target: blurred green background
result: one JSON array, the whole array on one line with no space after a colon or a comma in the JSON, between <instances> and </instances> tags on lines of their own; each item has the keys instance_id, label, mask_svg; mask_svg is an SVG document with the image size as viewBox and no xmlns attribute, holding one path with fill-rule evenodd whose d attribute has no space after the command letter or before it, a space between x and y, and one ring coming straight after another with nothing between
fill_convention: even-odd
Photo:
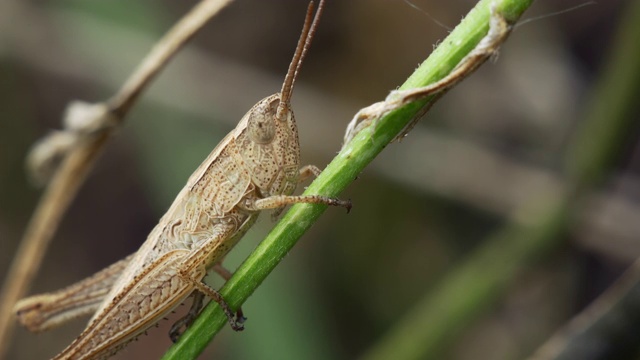
<instances>
[{"instance_id":1,"label":"blurred green background","mask_svg":"<svg viewBox=\"0 0 640 360\"><path fill-rule=\"evenodd\" d=\"M351 359L366 351L402 316L506 221L527 201L555 194L562 186L563 150L582 120L593 87L613 42L614 32L629 1L610 0L518 26L497 59L445 96L407 138L387 148L341 197L353 199L354 209L348 216L338 209L330 209L243 307L249 319L242 334L225 329L200 358L207 359ZM66 216L32 288L32 293L54 290L78 280L135 251L200 162L256 101L279 90L302 24L306 2L286 0L238 0L223 11L182 51L138 102L118 135L110 144ZM196 2L167 1L3 0L0 5L0 276L5 274L40 192L25 179L23 160L31 144L53 128L60 128L61 114L70 100L103 101L115 92L156 40ZM578 208L577 219L562 245L513 278L507 294L444 346L438 356L444 359L516 359L526 357L613 282L640 253L640 223L637 128L620 137L621 158L594 198ZM346 124L358 109L383 98L410 74L449 31L431 18L452 29L475 1L428 1L353 0L330 1L292 98L300 132L303 162L324 167L339 149ZM37 336L18 328L8 359L45 359L63 349L84 328L83 320ZM172 322L164 322L117 355L116 359L156 359L171 345L166 334ZM264 215L224 263L234 270L274 224ZM582 4L582 0L537 1L524 19Z\"/></svg>"}]
</instances>

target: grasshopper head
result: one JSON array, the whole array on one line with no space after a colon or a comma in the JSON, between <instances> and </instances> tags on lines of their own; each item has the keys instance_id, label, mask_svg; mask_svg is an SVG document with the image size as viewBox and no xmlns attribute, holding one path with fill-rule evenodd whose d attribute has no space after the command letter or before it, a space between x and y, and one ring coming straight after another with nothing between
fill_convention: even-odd
<instances>
[{"instance_id":1,"label":"grasshopper head","mask_svg":"<svg viewBox=\"0 0 640 360\"><path fill-rule=\"evenodd\" d=\"M282 194L286 191L290 193L295 187L288 183L296 184L298 179L299 157L299 141L294 116L289 104L281 104L280 94L274 94L259 101L247 114L243 120L246 124L241 132L237 136L236 140L238 145L237 149L244 160L244 164L251 175L251 180L264 196ZM286 110L281 113L281 117L277 116L279 107Z\"/></svg>"},{"instance_id":2,"label":"grasshopper head","mask_svg":"<svg viewBox=\"0 0 640 360\"><path fill-rule=\"evenodd\" d=\"M314 5L312 1L309 5L302 33L298 42L295 53L284 80L281 92L265 98L259 102L245 115L246 127L245 136L238 137L241 143L242 155L251 174L252 182L259 190L263 196L292 193L298 181L299 155L299 143L296 123L290 103L293 87L299 70L310 44L318 24L325 0L321 0L318 9L314 14Z\"/></svg>"}]
</instances>

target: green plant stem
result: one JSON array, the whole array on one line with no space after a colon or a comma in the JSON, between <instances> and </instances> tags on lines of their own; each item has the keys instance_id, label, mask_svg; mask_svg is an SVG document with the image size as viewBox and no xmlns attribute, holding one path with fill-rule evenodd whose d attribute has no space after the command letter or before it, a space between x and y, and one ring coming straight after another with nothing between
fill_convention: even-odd
<instances>
[{"instance_id":1,"label":"green plant stem","mask_svg":"<svg viewBox=\"0 0 640 360\"><path fill-rule=\"evenodd\" d=\"M481 247L443 279L436 288L410 309L402 319L381 339L360 358L365 360L390 359L441 359L441 351L471 322L502 296L505 290L519 270L543 253L556 245L558 236L565 230L569 219L569 202L564 199L550 199L530 206L527 212L536 219L537 223L531 226L511 224L489 237Z\"/></svg>"},{"instance_id":2,"label":"green plant stem","mask_svg":"<svg viewBox=\"0 0 640 360\"><path fill-rule=\"evenodd\" d=\"M632 130L638 119L630 115L633 109L637 109L638 92L640 88L640 43L637 37L640 32L640 1L635 0L630 3L618 29L611 50L611 55L608 59L603 72L596 85L584 114L585 122L568 152L567 163L568 177L576 183L587 187L598 183L613 164L619 153L628 142L624 141L635 134Z\"/></svg>"},{"instance_id":3,"label":"green plant stem","mask_svg":"<svg viewBox=\"0 0 640 360\"><path fill-rule=\"evenodd\" d=\"M234 275L220 291L230 306L237 309L253 292L295 244L305 231L316 221L326 208L326 206L299 204L292 207L256 249L237 270ZM333 160L316 180L306 189L305 194L320 194L328 196L336 196L349 185L366 166L376 157L431 99L410 104L383 117L371 130L361 131ZM487 32L489 25L489 6L493 4L508 22L514 23L533 0L505 0L499 1L481 0L454 30L401 87L401 89L425 86L442 78L452 70L477 44ZM163 359L194 359L200 354L215 335L226 323L226 318L216 303L210 303L197 320L173 347L168 350Z\"/></svg>"},{"instance_id":4,"label":"green plant stem","mask_svg":"<svg viewBox=\"0 0 640 360\"><path fill-rule=\"evenodd\" d=\"M566 168L571 185L562 197L550 199L536 199L536 203L518 211L527 215L529 225L509 224L492 236L460 266L441 281L439 286L414 306L403 319L365 354L361 359L440 359L440 351L468 324L485 311L493 302L501 297L517 274L542 255L562 244L562 236L571 222L571 215L578 199L599 182L616 159L627 135L636 126L633 118L628 115L635 104L635 95L640 84L640 68L637 63L640 56L640 47L634 35L640 30L640 1L636 1L626 22L622 25L612 58L596 87L590 105L585 112L585 120L567 150L569 156ZM597 330L586 329L582 338L578 337L565 344L571 352L576 350L575 343L581 342L590 346L579 350L591 351L613 332L611 326L604 331L600 325L598 337L593 335ZM633 313L622 315L615 313L612 318L624 319L637 315ZM564 356L562 345L555 349ZM571 358L585 358L575 352ZM637 286L629 288L637 291Z\"/></svg>"}]
</instances>

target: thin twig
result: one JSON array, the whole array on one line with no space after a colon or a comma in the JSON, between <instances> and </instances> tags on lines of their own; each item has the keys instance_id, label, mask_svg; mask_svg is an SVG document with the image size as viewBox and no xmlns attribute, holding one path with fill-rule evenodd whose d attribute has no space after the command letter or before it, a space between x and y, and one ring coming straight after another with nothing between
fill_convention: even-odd
<instances>
[{"instance_id":1,"label":"thin twig","mask_svg":"<svg viewBox=\"0 0 640 360\"><path fill-rule=\"evenodd\" d=\"M610 288L546 342L528 359L533 360L598 359L619 358L615 355L629 350L634 351L637 347L637 334L640 315L640 260L637 260L618 281L613 284Z\"/></svg>"},{"instance_id":2,"label":"thin twig","mask_svg":"<svg viewBox=\"0 0 640 360\"><path fill-rule=\"evenodd\" d=\"M64 214L98 156L117 127L122 122L140 94L158 73L188 40L225 6L233 0L203 0L179 21L157 44L116 94L105 103L94 105L93 109L100 111L84 112L85 118L74 119L78 112L69 111L65 116L66 131L75 131L79 129L77 139L67 151L65 157L41 199L28 226L9 271L0 296L0 359L5 354L14 326L12 306L25 295L38 269L49 244Z\"/></svg>"},{"instance_id":3,"label":"thin twig","mask_svg":"<svg viewBox=\"0 0 640 360\"><path fill-rule=\"evenodd\" d=\"M210 19L214 16L224 7L229 4L232 0L204 0L195 7L187 14L168 32L166 36L157 43L149 54L123 86L121 89L108 103L112 111L116 113L126 114L144 88L153 78L168 62L206 23Z\"/></svg>"}]
</instances>

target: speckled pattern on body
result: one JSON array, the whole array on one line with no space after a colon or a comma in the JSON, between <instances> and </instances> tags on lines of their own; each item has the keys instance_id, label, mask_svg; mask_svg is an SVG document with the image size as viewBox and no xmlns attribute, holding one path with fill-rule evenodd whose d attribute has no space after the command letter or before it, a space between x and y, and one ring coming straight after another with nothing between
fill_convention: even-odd
<instances>
[{"instance_id":1,"label":"speckled pattern on body","mask_svg":"<svg viewBox=\"0 0 640 360\"><path fill-rule=\"evenodd\" d=\"M221 305L234 329L241 330L242 326L219 293L202 282L207 270L221 263L227 253L253 224L261 210L275 209L277 214L287 205L295 203L317 203L350 207L350 202L315 195L303 196L291 196L298 183L310 174L319 174L320 170L314 166L300 167L300 153L297 127L290 103L295 77L309 45L323 7L322 0L314 17L312 4L310 4L302 34L281 91L265 98L250 109L234 130L225 137L196 170L139 250L132 256L104 270L104 281L90 284L100 287L101 293L93 292L93 297L84 295L78 290L88 286L92 277L69 287L77 291L47 294L22 300L23 306L17 305L19 318L27 320L44 314L38 312L49 296L67 297L68 302L91 299L90 306L84 309L84 313L96 312L87 327L56 359L100 359L109 357L156 323L192 294L199 292L211 298ZM183 318L180 324L191 323ZM59 307L63 312L69 308Z\"/></svg>"}]
</instances>

